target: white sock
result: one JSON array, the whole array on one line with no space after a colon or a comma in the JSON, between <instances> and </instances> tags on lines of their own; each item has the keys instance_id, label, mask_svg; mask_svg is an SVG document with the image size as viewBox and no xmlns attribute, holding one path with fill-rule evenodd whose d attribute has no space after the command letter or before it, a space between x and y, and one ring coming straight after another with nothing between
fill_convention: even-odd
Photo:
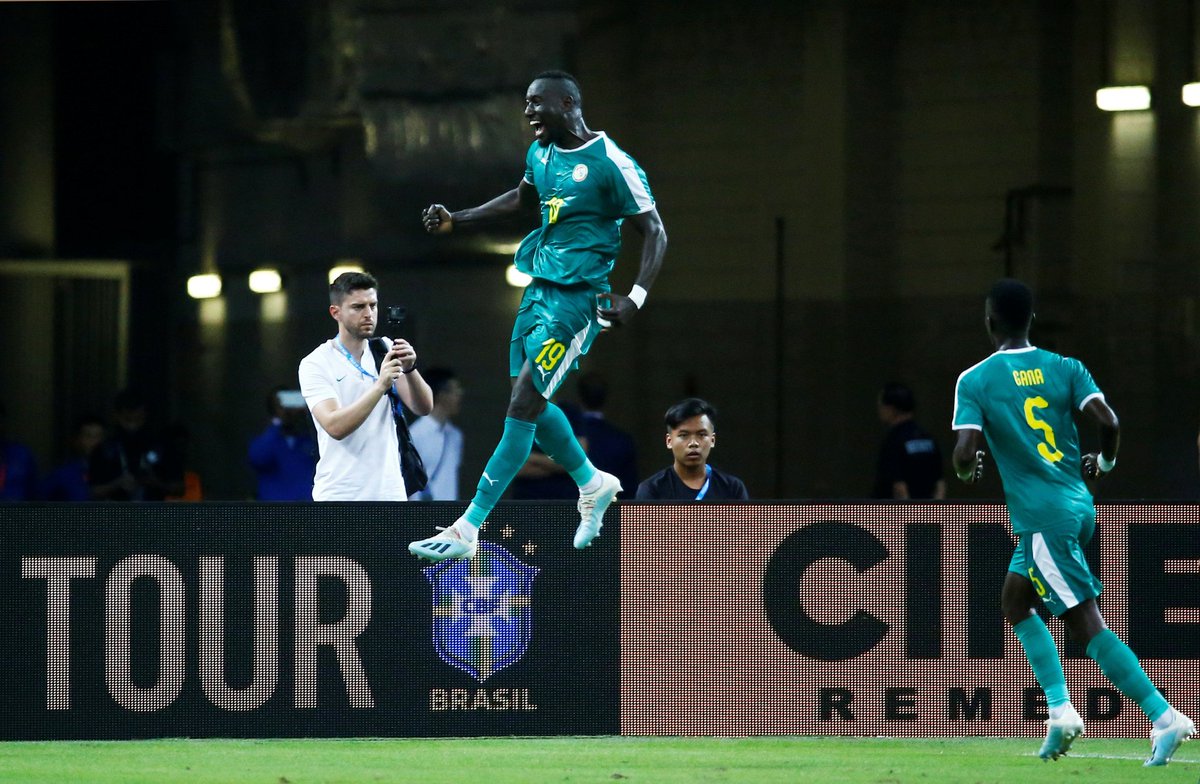
<instances>
[{"instance_id":1,"label":"white sock","mask_svg":"<svg viewBox=\"0 0 1200 784\"><path fill-rule=\"evenodd\" d=\"M599 490L602 484L601 472L597 469L591 479L582 485L580 485L580 490L581 494L586 493L593 493Z\"/></svg>"},{"instance_id":2,"label":"white sock","mask_svg":"<svg viewBox=\"0 0 1200 784\"><path fill-rule=\"evenodd\" d=\"M1176 711L1172 708L1169 709L1151 723L1155 729L1161 730L1167 728L1176 717Z\"/></svg>"},{"instance_id":3,"label":"white sock","mask_svg":"<svg viewBox=\"0 0 1200 784\"><path fill-rule=\"evenodd\" d=\"M477 539L479 529L474 525L464 518L459 518L452 526L468 543L475 542Z\"/></svg>"},{"instance_id":4,"label":"white sock","mask_svg":"<svg viewBox=\"0 0 1200 784\"><path fill-rule=\"evenodd\" d=\"M1061 718L1071 706L1069 702L1061 705L1050 707L1048 708L1049 718L1052 720L1057 720Z\"/></svg>"}]
</instances>

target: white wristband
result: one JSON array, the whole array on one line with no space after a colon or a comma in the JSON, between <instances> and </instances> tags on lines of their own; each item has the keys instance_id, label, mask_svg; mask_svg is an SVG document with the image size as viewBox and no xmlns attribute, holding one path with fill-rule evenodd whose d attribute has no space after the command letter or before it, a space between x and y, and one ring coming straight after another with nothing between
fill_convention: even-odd
<instances>
[{"instance_id":1,"label":"white wristband","mask_svg":"<svg viewBox=\"0 0 1200 784\"><path fill-rule=\"evenodd\" d=\"M1115 467L1116 463L1116 458L1109 462L1102 453L1097 453L1097 465L1103 473L1110 473Z\"/></svg>"},{"instance_id":2,"label":"white wristband","mask_svg":"<svg viewBox=\"0 0 1200 784\"><path fill-rule=\"evenodd\" d=\"M648 293L643 287L635 284L632 288L628 295L629 299L632 300L637 308L641 309L644 304Z\"/></svg>"}]
</instances>

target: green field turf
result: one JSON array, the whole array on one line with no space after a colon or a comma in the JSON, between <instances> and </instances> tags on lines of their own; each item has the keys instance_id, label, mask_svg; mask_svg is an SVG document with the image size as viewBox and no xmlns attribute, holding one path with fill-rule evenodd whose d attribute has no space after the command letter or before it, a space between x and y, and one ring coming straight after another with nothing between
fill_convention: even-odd
<instances>
[{"instance_id":1,"label":"green field turf","mask_svg":"<svg viewBox=\"0 0 1200 784\"><path fill-rule=\"evenodd\" d=\"M660 784L703 782L902 784L925 782L941 784L1039 784L1136 784L1140 782L1197 782L1200 775L1200 743L1185 744L1169 767L1142 768L1149 742L1084 739L1076 743L1078 753L1051 764L1036 759L1037 739L976 739L749 738L745 739L684 738L536 738L309 740L166 740L110 742L0 742L0 782L98 782L118 784L191 782L281 784L315 784L319 782L426 782L432 784L490 784L566 782L618 782Z\"/></svg>"}]
</instances>

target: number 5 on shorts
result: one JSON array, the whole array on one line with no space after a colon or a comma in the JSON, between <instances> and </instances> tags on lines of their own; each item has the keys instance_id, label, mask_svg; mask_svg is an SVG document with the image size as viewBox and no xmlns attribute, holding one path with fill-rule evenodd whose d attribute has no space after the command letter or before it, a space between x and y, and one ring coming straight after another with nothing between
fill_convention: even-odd
<instances>
[{"instance_id":1,"label":"number 5 on shorts","mask_svg":"<svg viewBox=\"0 0 1200 784\"><path fill-rule=\"evenodd\" d=\"M1036 592L1039 597L1044 597L1046 594L1046 590L1045 586L1039 578L1035 574L1034 570L1031 566L1028 570L1029 577L1034 586Z\"/></svg>"}]
</instances>

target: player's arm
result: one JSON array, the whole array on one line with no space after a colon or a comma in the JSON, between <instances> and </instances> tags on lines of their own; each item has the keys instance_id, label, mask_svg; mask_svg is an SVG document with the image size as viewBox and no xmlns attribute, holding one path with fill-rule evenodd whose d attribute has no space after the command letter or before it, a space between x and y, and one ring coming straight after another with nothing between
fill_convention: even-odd
<instances>
[{"instance_id":1,"label":"player's arm","mask_svg":"<svg viewBox=\"0 0 1200 784\"><path fill-rule=\"evenodd\" d=\"M523 212L536 210L539 202L536 187L523 179L517 187L477 207L451 212L443 204L431 204L422 214L422 222L427 232L437 234L450 233L454 227L475 223L480 224L502 220L516 216Z\"/></svg>"},{"instance_id":2,"label":"player's arm","mask_svg":"<svg viewBox=\"0 0 1200 784\"><path fill-rule=\"evenodd\" d=\"M983 436L981 431L971 428L962 428L957 431L957 441L952 456L952 462L955 472L959 479L968 484L973 484L979 481L982 476L984 451L983 446Z\"/></svg>"},{"instance_id":3,"label":"player's arm","mask_svg":"<svg viewBox=\"0 0 1200 784\"><path fill-rule=\"evenodd\" d=\"M647 211L626 218L643 237L641 253L640 269L634 286L629 295L623 295L612 293L607 296L608 307L598 307L597 312L601 319L615 323L625 323L644 303L646 297L661 268L667 245L667 233L656 208L652 208Z\"/></svg>"},{"instance_id":4,"label":"player's arm","mask_svg":"<svg viewBox=\"0 0 1200 784\"><path fill-rule=\"evenodd\" d=\"M1090 453L1083 456L1081 466L1084 478L1096 479L1110 472L1115 466L1120 440L1119 420L1113 410L1101 396L1091 397L1082 409L1085 416L1098 426L1101 447L1099 453Z\"/></svg>"}]
</instances>

